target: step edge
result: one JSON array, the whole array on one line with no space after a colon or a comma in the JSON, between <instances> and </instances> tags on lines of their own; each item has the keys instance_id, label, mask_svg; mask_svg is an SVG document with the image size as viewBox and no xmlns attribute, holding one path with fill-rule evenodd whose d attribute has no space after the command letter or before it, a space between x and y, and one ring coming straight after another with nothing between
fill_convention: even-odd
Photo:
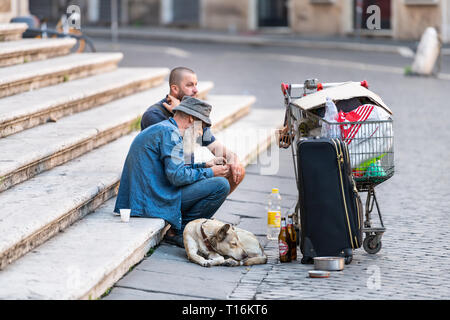
<instances>
[{"instance_id":1,"label":"step edge","mask_svg":"<svg viewBox=\"0 0 450 320\"><path fill-rule=\"evenodd\" d=\"M126 82L105 86L101 91L82 93L65 101L53 101L46 107L36 108L36 111L28 112L27 113L19 112L17 114L11 113L9 117L5 116L0 122L0 139L40 125L48 121L38 120L38 123L25 125L34 119L46 117L49 118L52 114L60 112L64 114L56 118L51 118L55 121L62 118L98 107L132 95L158 86L163 83L166 73L162 73L156 74L151 77L145 76L141 76ZM19 129L12 129L11 126L17 126L25 121L25 124ZM80 108L80 106L87 103L89 105ZM102 102L97 101L101 98ZM6 131L9 126L10 130Z\"/></svg>"},{"instance_id":2,"label":"step edge","mask_svg":"<svg viewBox=\"0 0 450 320\"><path fill-rule=\"evenodd\" d=\"M57 57L50 59L31 62L26 66L30 66L35 70L29 71L26 75L21 74L17 75L15 79L11 80L2 80L0 77L0 89L1 89L17 82L21 82L36 78L41 78L53 74L65 73L75 69L76 70L98 65L102 65L108 63L119 63L123 58L123 53L98 53L95 55L89 54L91 53L86 54L86 60L76 62L69 64L63 62L54 70L46 70L52 68L50 67L45 68L43 73L38 73L41 71L38 64L47 63L54 59L75 59L75 55L81 55L76 53L68 55ZM5 70L9 68L23 67L25 65L15 65L6 67L0 69ZM11 70L13 73L15 70Z\"/></svg>"},{"instance_id":3,"label":"step edge","mask_svg":"<svg viewBox=\"0 0 450 320\"><path fill-rule=\"evenodd\" d=\"M78 79L86 78L93 75L109 72L118 68L118 60L112 60L99 63L95 63L57 72L23 79L2 85L0 83L0 98L8 97L11 96L28 91L55 85L68 81L72 81ZM7 88L11 90L10 92L6 93Z\"/></svg>"},{"instance_id":4,"label":"step edge","mask_svg":"<svg viewBox=\"0 0 450 320\"><path fill-rule=\"evenodd\" d=\"M48 223L43 223L42 225L26 235L12 245L5 246L0 253L0 271L25 255L32 250L55 236L63 230L65 230L77 221L79 221L88 214L94 211L102 204L106 201L116 196L120 179L120 177L117 177L117 181L105 186L103 189L99 189L96 194L88 194L87 190L85 195L86 199L69 210L61 214L50 222ZM95 202L102 197L106 197L99 204L95 204ZM87 213L82 212L87 210Z\"/></svg>"},{"instance_id":5,"label":"step edge","mask_svg":"<svg viewBox=\"0 0 450 320\"><path fill-rule=\"evenodd\" d=\"M161 220L161 226L155 229L153 233L144 240L138 247L134 246L132 253L120 261L115 266L111 266L103 278L96 282L95 285L82 295L73 297L74 299L87 300L98 299L110 288L121 279L124 275L128 273L131 267L135 266L143 260L150 249L156 247L162 240L170 225L162 219L156 218L151 218L157 220Z\"/></svg>"},{"instance_id":6,"label":"step edge","mask_svg":"<svg viewBox=\"0 0 450 320\"><path fill-rule=\"evenodd\" d=\"M44 44L39 45L35 44L30 44L26 48L27 44L23 44L23 47L16 48L12 47L7 50L3 49L2 51L0 48L0 59L3 59L27 54L43 52L47 52L58 49L69 49L73 47L76 43L76 39L60 39L64 41L58 42L47 42ZM12 44L18 41L13 41ZM72 40L74 41L67 41Z\"/></svg>"}]
</instances>

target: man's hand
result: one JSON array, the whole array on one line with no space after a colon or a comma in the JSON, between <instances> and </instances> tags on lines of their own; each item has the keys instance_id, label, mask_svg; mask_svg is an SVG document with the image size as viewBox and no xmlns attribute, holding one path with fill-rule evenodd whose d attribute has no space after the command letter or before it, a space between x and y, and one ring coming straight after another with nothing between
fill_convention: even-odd
<instances>
[{"instance_id":1,"label":"man's hand","mask_svg":"<svg viewBox=\"0 0 450 320\"><path fill-rule=\"evenodd\" d=\"M224 157L216 157L210 160L211 161L206 162L206 168L209 168L214 166L215 165L225 165L227 161L226 160Z\"/></svg>"},{"instance_id":2,"label":"man's hand","mask_svg":"<svg viewBox=\"0 0 450 320\"><path fill-rule=\"evenodd\" d=\"M167 95L167 99L168 103L166 103L164 102L163 104L171 113L173 109L180 104L180 100L179 100L171 95Z\"/></svg>"},{"instance_id":3,"label":"man's hand","mask_svg":"<svg viewBox=\"0 0 450 320\"><path fill-rule=\"evenodd\" d=\"M242 166L237 155L229 150L227 150L225 146L222 145L219 141L215 140L215 141L208 145L208 149L215 155L221 157L219 156L224 156L227 160L227 165L230 169L230 173L233 177L233 181L237 184L242 177L244 173L242 170Z\"/></svg>"},{"instance_id":4,"label":"man's hand","mask_svg":"<svg viewBox=\"0 0 450 320\"><path fill-rule=\"evenodd\" d=\"M215 177L225 177L225 178L229 177L230 173L231 173L230 168L228 165L215 165L210 168L214 171L213 172Z\"/></svg>"},{"instance_id":5,"label":"man's hand","mask_svg":"<svg viewBox=\"0 0 450 320\"><path fill-rule=\"evenodd\" d=\"M241 169L241 165L239 161L237 159L235 162L230 164L231 174L232 174L234 183L236 183L237 184L239 180L242 175Z\"/></svg>"}]
</instances>

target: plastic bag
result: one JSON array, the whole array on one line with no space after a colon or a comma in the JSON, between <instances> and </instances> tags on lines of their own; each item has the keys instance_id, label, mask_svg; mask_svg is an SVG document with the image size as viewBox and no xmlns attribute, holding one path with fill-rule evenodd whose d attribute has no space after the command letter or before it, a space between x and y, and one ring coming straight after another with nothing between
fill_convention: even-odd
<instances>
[{"instance_id":1,"label":"plastic bag","mask_svg":"<svg viewBox=\"0 0 450 320\"><path fill-rule=\"evenodd\" d=\"M341 137L340 126L335 124L330 124L326 122L335 123L337 123L338 117L338 113L337 108L333 101L328 97L326 99L325 110L325 114L323 119L327 121L328 122L321 121L322 125L321 134L322 137L331 138L339 138Z\"/></svg>"}]
</instances>

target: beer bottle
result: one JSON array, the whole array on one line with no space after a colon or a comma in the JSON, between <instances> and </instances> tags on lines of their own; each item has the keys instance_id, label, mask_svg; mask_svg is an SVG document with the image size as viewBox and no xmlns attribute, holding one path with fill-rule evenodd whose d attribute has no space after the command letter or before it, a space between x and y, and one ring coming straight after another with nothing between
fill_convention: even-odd
<instances>
[{"instance_id":1,"label":"beer bottle","mask_svg":"<svg viewBox=\"0 0 450 320\"><path fill-rule=\"evenodd\" d=\"M289 236L287 230L286 221L285 217L281 217L281 229L278 238L280 260L280 262L284 263L285 262L290 262L291 260L289 246Z\"/></svg>"},{"instance_id":2,"label":"beer bottle","mask_svg":"<svg viewBox=\"0 0 450 320\"><path fill-rule=\"evenodd\" d=\"M295 229L293 225L293 220L292 215L288 215L288 219L287 230L289 237L289 248L291 256L291 261L297 260L297 235Z\"/></svg>"}]
</instances>

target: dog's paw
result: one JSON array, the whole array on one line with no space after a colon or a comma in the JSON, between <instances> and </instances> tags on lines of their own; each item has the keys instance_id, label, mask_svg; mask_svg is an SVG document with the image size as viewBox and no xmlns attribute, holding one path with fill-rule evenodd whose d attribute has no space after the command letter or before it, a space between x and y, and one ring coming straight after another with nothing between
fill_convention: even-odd
<instances>
[{"instance_id":1,"label":"dog's paw","mask_svg":"<svg viewBox=\"0 0 450 320\"><path fill-rule=\"evenodd\" d=\"M212 265L212 264L211 260L206 260L204 261L200 264L204 267L211 267Z\"/></svg>"},{"instance_id":2,"label":"dog's paw","mask_svg":"<svg viewBox=\"0 0 450 320\"><path fill-rule=\"evenodd\" d=\"M231 266L229 267L239 266L240 264L240 262L235 260L231 258L229 258L225 260L222 264L222 266Z\"/></svg>"}]
</instances>

